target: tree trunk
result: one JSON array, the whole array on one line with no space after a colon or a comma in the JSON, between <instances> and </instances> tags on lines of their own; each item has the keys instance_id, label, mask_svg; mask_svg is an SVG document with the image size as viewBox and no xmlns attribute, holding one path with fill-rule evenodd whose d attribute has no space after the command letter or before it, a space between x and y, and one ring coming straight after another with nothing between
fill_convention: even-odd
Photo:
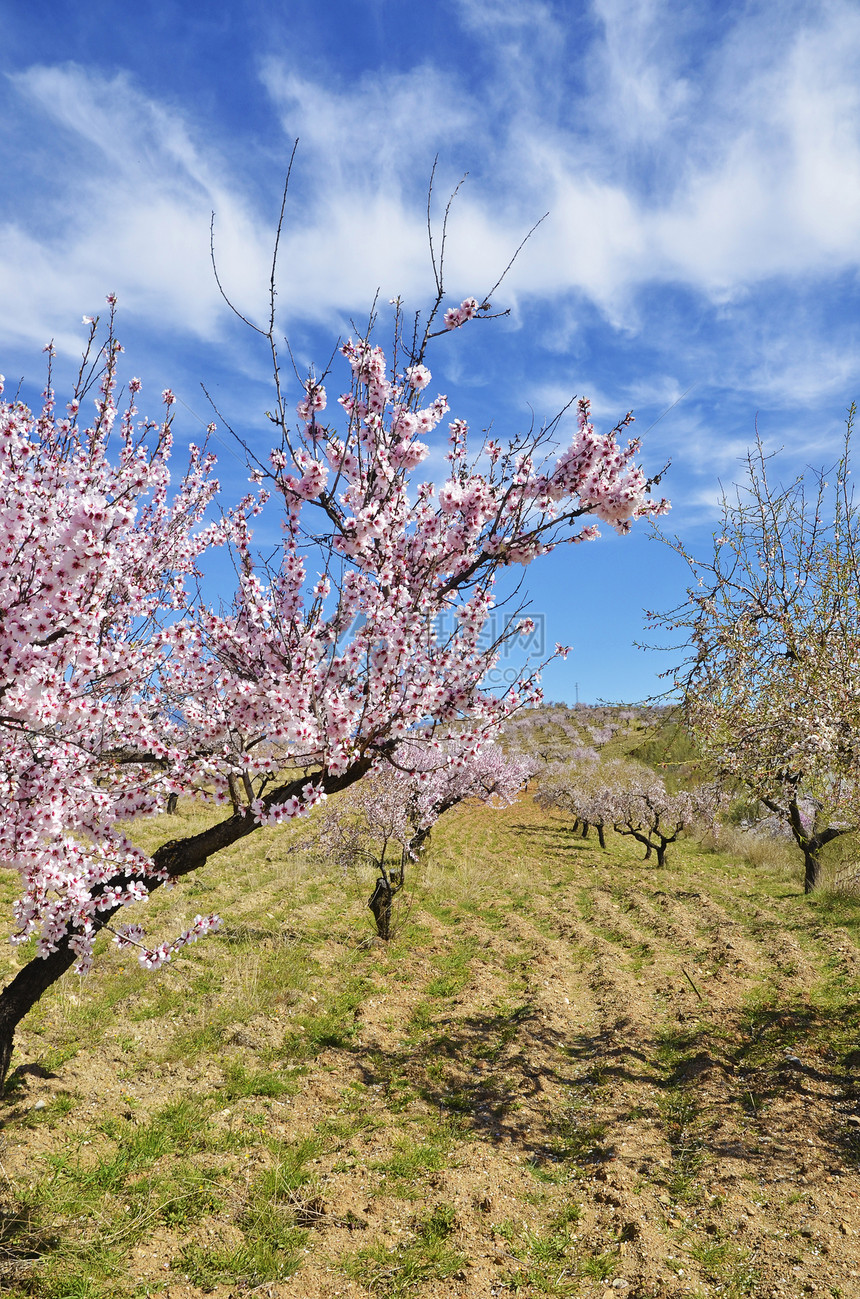
<instances>
[{"instance_id":1,"label":"tree trunk","mask_svg":"<svg viewBox=\"0 0 860 1299\"><path fill-rule=\"evenodd\" d=\"M428 849L432 834L432 827L426 827L417 831L410 841L409 846L409 855L411 860L415 861Z\"/></svg>"},{"instance_id":2,"label":"tree trunk","mask_svg":"<svg viewBox=\"0 0 860 1299\"><path fill-rule=\"evenodd\" d=\"M67 935L60 939L56 950L45 958L37 957L29 961L0 993L0 1091L6 1078L14 1046L14 1033L21 1020L60 977L76 963L77 955L70 946ZM156 869L166 871L168 879L175 880L205 865L210 857L237 842L260 827L251 815L239 811L222 822L188 838L169 841L155 852L152 859ZM329 795L354 783L370 769L370 757L361 760L341 776L324 776L317 782ZM308 777L302 776L270 792L262 799L266 810L292 797L299 797ZM125 887L128 881L124 874L113 878L100 888ZM99 921L103 926L123 907L116 907L99 913ZM148 882L149 892L154 892L162 882L156 879Z\"/></svg>"},{"instance_id":3,"label":"tree trunk","mask_svg":"<svg viewBox=\"0 0 860 1299\"><path fill-rule=\"evenodd\" d=\"M809 894L818 886L820 879L821 867L817 854L817 850L807 845L803 847L805 868L804 877L804 893Z\"/></svg>"},{"instance_id":4,"label":"tree trunk","mask_svg":"<svg viewBox=\"0 0 860 1299\"><path fill-rule=\"evenodd\" d=\"M367 904L373 913L376 924L378 936L385 941L390 940L391 916L393 899L402 888L405 882L406 853L403 851L399 871L386 871L384 866L380 865L381 874L377 880L374 892Z\"/></svg>"},{"instance_id":5,"label":"tree trunk","mask_svg":"<svg viewBox=\"0 0 860 1299\"><path fill-rule=\"evenodd\" d=\"M378 937L387 942L390 938L391 913L394 891L391 884L381 875L377 880L374 892L367 904L373 913L376 925Z\"/></svg>"},{"instance_id":6,"label":"tree trunk","mask_svg":"<svg viewBox=\"0 0 860 1299\"><path fill-rule=\"evenodd\" d=\"M606 848L603 823L597 823L597 829L599 845L602 849Z\"/></svg>"},{"instance_id":7,"label":"tree trunk","mask_svg":"<svg viewBox=\"0 0 860 1299\"><path fill-rule=\"evenodd\" d=\"M797 797L793 796L787 804L787 816L793 836L804 857L804 893L809 894L819 885L821 876L820 853L826 845L851 830L851 826L831 826L817 829L814 823L810 831L804 825ZM786 813L776 802L762 796L761 800L770 810L782 815Z\"/></svg>"},{"instance_id":8,"label":"tree trunk","mask_svg":"<svg viewBox=\"0 0 860 1299\"><path fill-rule=\"evenodd\" d=\"M649 860L652 854L652 843L649 837L641 830L633 827L629 822L623 823L614 823L614 831L622 835L627 835L631 836L645 847L645 851L644 860Z\"/></svg>"},{"instance_id":9,"label":"tree trunk","mask_svg":"<svg viewBox=\"0 0 860 1299\"><path fill-rule=\"evenodd\" d=\"M74 965L77 956L64 940L56 952L50 953L46 959L37 958L29 962L0 993L0 1092L7 1075L14 1047L14 1034L19 1022L33 1007L48 988Z\"/></svg>"}]
</instances>

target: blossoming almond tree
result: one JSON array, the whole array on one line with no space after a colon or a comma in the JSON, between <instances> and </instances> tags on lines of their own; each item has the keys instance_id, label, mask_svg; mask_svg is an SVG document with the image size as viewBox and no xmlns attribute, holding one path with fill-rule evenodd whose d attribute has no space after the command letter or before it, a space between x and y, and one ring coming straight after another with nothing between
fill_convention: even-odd
<instances>
[{"instance_id":1,"label":"blossoming almond tree","mask_svg":"<svg viewBox=\"0 0 860 1299\"><path fill-rule=\"evenodd\" d=\"M631 836L644 846L647 861L655 851L658 866L664 866L667 848L696 823L713 827L722 801L719 786L712 782L671 793L659 774L640 764L615 758L599 766L586 767L582 764L551 769L541 784L537 800L544 806L557 808L574 817L574 827L582 825L584 838L592 826L597 829L600 846L605 848L605 830L608 825L618 834Z\"/></svg>"},{"instance_id":2,"label":"blossoming almond tree","mask_svg":"<svg viewBox=\"0 0 860 1299\"><path fill-rule=\"evenodd\" d=\"M608 818L604 799L599 794L605 779L605 768L599 767L599 754L594 750L579 748L572 751L569 761L551 764L541 778L536 800L541 807L559 809L573 818L573 830L581 830L582 838L587 838L592 827L596 829L600 847L605 848L605 825Z\"/></svg>"},{"instance_id":3,"label":"blossoming almond tree","mask_svg":"<svg viewBox=\"0 0 860 1299\"><path fill-rule=\"evenodd\" d=\"M509 806L532 774L534 764L523 757L507 757L497 744L458 739L429 743L414 739L397 744L386 765L355 784L325 816L316 840L317 847L345 870L368 863L379 874L369 905L374 914L379 937L389 939L392 899L404 887L408 862L416 862L426 847L436 822L445 813L470 797L496 807Z\"/></svg>"},{"instance_id":4,"label":"blossoming almond tree","mask_svg":"<svg viewBox=\"0 0 860 1299\"><path fill-rule=\"evenodd\" d=\"M671 793L658 775L644 769L635 775L625 777L603 791L605 810L610 814L615 833L630 835L645 847L645 861L655 852L658 867L664 866L667 848L696 824L713 828L721 802L721 793L718 785L712 782Z\"/></svg>"},{"instance_id":5,"label":"blossoming almond tree","mask_svg":"<svg viewBox=\"0 0 860 1299\"><path fill-rule=\"evenodd\" d=\"M471 298L443 313L440 281L422 338L404 344L398 307L393 369L369 335L342 346L352 380L331 420L323 378L308 377L294 415L286 402L275 343L274 310L262 333L272 351L278 447L253 470L261 491L217 527L195 531L213 491L209 460L195 452L189 475L172 498L167 490L168 423L138 430L131 410L121 423L118 467L108 456L117 348L111 336L94 425L79 429L80 391L60 418L50 396L38 417L16 404L0 409L8 453L0 462L0 492L10 592L3 605L6 714L0 722L5 769L6 859L21 870L25 890L16 913L19 937L38 934L38 953L0 994L0 1074L8 1067L15 1026L48 986L72 965L88 969L95 933L165 880L175 880L260 826L294 818L377 767L419 724L430 741L486 737L539 688L533 676L501 697L481 687L502 642L524 626L514 618L492 645L481 637L494 602L494 575L505 566L527 564L560 543L590 540L598 531L583 515L627 532L635 519L668 508L649 499L650 482L636 463L638 443L619 444L620 427L602 435L590 423L587 400L578 403L578 427L568 447L553 451L555 424L527 436L472 445L465 422L454 418L447 429L447 472L441 485L419 473L448 406L444 395L424 398L432 379L426 362L429 340L456 330L490 310ZM196 836L166 843L147 860L119 833L119 821L158 809L164 796L183 790L231 806L227 815ZM225 614L188 604L184 583L204 547L227 538L236 550L239 574L233 610ZM277 562L262 566L253 553L249 521L270 492L280 499L284 541ZM148 943L139 924L116 928L116 936L152 968L216 923L200 917L181 938Z\"/></svg>"}]
</instances>

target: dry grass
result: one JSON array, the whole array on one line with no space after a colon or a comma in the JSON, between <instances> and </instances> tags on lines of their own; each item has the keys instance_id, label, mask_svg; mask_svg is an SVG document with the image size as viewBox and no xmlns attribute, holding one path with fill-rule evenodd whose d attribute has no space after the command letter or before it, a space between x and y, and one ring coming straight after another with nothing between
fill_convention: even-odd
<instances>
[{"instance_id":1,"label":"dry grass","mask_svg":"<svg viewBox=\"0 0 860 1299\"><path fill-rule=\"evenodd\" d=\"M781 874L787 879L793 879L801 868L802 856L792 841L786 838L759 833L739 826L729 824L720 826L718 836L705 840L723 855L744 861L754 867Z\"/></svg>"}]
</instances>

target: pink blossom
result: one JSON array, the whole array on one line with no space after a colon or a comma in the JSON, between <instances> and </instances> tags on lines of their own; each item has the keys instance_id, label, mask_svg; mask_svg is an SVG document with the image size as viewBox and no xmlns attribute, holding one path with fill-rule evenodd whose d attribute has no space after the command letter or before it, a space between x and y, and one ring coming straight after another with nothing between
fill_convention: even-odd
<instances>
[{"instance_id":1,"label":"pink blossom","mask_svg":"<svg viewBox=\"0 0 860 1299\"><path fill-rule=\"evenodd\" d=\"M420 363L407 368L405 374L410 387L417 391L422 391L427 387L431 379L431 374L428 368Z\"/></svg>"},{"instance_id":2,"label":"pink blossom","mask_svg":"<svg viewBox=\"0 0 860 1299\"><path fill-rule=\"evenodd\" d=\"M449 308L444 314L444 323L447 329L453 329L459 327L476 316L480 308L476 298L470 297L463 300L460 306L456 308Z\"/></svg>"}]
</instances>

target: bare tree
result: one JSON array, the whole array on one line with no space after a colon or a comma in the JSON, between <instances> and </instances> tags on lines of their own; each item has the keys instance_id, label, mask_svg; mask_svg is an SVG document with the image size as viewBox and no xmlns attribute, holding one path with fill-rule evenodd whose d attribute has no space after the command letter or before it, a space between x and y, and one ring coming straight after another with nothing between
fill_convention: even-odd
<instances>
[{"instance_id":1,"label":"bare tree","mask_svg":"<svg viewBox=\"0 0 860 1299\"><path fill-rule=\"evenodd\" d=\"M784 821L804 856L804 891L809 892L820 882L822 849L830 842L860 825L860 517L850 484L850 455L855 406L851 404L841 456L829 471L809 471L783 487L773 476L774 460L758 440L746 458L744 482L722 500L722 516L710 559L695 558L676 540L674 547L688 563L694 579L683 605L667 614L651 615L657 623L685 633L689 655L673 677L683 695L687 722L714 768L725 778L747 787L769 810Z\"/></svg>"}]
</instances>

